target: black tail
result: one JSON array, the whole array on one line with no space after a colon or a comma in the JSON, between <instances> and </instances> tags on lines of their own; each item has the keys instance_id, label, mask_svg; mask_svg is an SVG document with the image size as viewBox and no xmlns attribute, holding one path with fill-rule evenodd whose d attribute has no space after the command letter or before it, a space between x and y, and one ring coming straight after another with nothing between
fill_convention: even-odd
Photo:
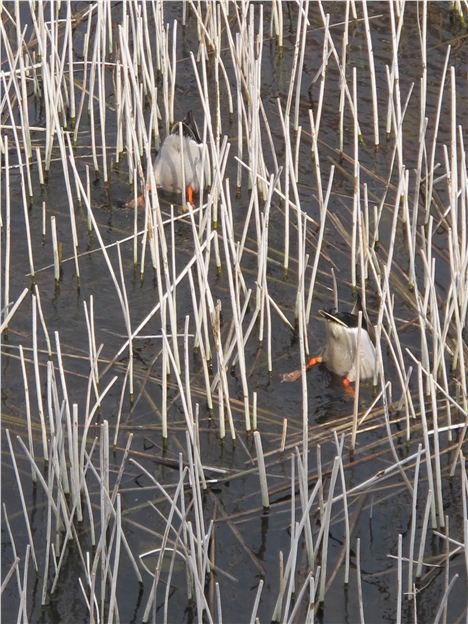
<instances>
[{"instance_id":1,"label":"black tail","mask_svg":"<svg viewBox=\"0 0 468 624\"><path fill-rule=\"evenodd\" d=\"M329 310L319 310L319 315L325 320L330 322L334 322L345 327L349 327L349 323L347 321L344 317L346 313L338 312L333 308ZM349 314L345 316L350 316Z\"/></svg>"},{"instance_id":2,"label":"black tail","mask_svg":"<svg viewBox=\"0 0 468 624\"><path fill-rule=\"evenodd\" d=\"M344 327L350 328L354 328L358 327L358 315L352 313L346 312L339 312L332 308L328 311L322 310L319 311L319 315L324 319L331 322L334 322ZM362 325L361 325L364 330L367 330L367 323L365 318L363 315L362 320Z\"/></svg>"},{"instance_id":3,"label":"black tail","mask_svg":"<svg viewBox=\"0 0 468 624\"><path fill-rule=\"evenodd\" d=\"M198 127L192 113L192 111L188 111L185 117L181 122L183 135L187 137L192 139L199 144L203 143L202 142L199 132ZM177 134L179 130L179 122L175 122L171 129L171 134Z\"/></svg>"}]
</instances>

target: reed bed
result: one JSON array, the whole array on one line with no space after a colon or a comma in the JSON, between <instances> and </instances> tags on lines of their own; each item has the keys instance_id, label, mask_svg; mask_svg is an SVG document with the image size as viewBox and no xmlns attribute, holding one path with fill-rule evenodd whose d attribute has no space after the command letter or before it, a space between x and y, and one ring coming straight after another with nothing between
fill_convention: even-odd
<instances>
[{"instance_id":1,"label":"reed bed","mask_svg":"<svg viewBox=\"0 0 468 624\"><path fill-rule=\"evenodd\" d=\"M468 7L465 1L439 7L426 2L241 2L171 3L153 1L121 3L2 3L0 24L2 52L1 81L2 436L4 556L1 605L20 622L66 613L78 621L304 622L378 619L375 603L395 622L422 620L429 611L436 621L463 621L467 614L468 542L466 439L468 424L467 361L468 271L466 133L463 30ZM367 317L376 328L377 364L372 384L357 379L352 399L324 368L306 374L306 359L319 350L325 334L315 315L320 308L350 309L359 305L358 337ZM185 194L171 196L158 189L152 162L165 137L189 109L198 120L210 178L187 213ZM302 372L296 384L280 384L280 374L299 365ZM436 46L432 28L438 20L445 26Z\"/></svg>"}]
</instances>

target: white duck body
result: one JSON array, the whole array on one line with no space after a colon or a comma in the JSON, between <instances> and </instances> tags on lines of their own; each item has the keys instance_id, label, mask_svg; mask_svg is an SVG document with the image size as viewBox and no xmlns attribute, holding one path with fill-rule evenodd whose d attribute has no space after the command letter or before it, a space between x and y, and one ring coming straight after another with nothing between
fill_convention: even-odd
<instances>
[{"instance_id":1,"label":"white duck body","mask_svg":"<svg viewBox=\"0 0 468 624\"><path fill-rule=\"evenodd\" d=\"M353 315L343 314L332 314L321 311L321 315L326 321L326 345L322 353L322 360L330 371L340 376L346 376L351 383L357 379L357 351L358 327L350 326L346 323L351 317L358 318ZM365 380L373 377L376 366L376 351L366 328L362 325L359 338L360 379Z\"/></svg>"},{"instance_id":2,"label":"white duck body","mask_svg":"<svg viewBox=\"0 0 468 624\"><path fill-rule=\"evenodd\" d=\"M190 111L182 122L182 137L179 131L179 124L174 125L173 132L166 137L154 162L154 170L156 185L166 191L178 193L182 192L185 183L185 188L191 187L194 192L199 192L202 184L207 187L209 172L209 160L208 151L200 138L196 124Z\"/></svg>"}]
</instances>

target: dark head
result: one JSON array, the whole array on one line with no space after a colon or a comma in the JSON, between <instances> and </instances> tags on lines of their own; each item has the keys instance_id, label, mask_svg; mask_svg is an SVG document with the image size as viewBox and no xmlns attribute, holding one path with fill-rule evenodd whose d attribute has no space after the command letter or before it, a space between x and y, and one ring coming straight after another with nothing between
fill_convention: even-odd
<instances>
[{"instance_id":1,"label":"dark head","mask_svg":"<svg viewBox=\"0 0 468 624\"><path fill-rule=\"evenodd\" d=\"M193 116L192 111L188 111L185 117L181 122L183 135L195 141L196 143L201 144L202 142L199 132L198 127ZM173 124L171 130L171 134L178 134L179 130L179 121Z\"/></svg>"}]
</instances>

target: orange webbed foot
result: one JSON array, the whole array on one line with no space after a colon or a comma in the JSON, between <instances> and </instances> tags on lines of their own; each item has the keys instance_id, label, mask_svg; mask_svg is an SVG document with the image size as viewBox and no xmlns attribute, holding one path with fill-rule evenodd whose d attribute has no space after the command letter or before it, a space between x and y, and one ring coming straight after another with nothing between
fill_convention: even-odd
<instances>
[{"instance_id":1,"label":"orange webbed foot","mask_svg":"<svg viewBox=\"0 0 468 624\"><path fill-rule=\"evenodd\" d=\"M293 382L297 380L301 375L301 369L299 369L291 372L282 374L281 377L281 382ZM307 361L306 366L306 370L308 370L312 367L322 362L322 356L313 356Z\"/></svg>"},{"instance_id":2,"label":"orange webbed foot","mask_svg":"<svg viewBox=\"0 0 468 624\"><path fill-rule=\"evenodd\" d=\"M145 205L145 196L146 195L142 194L137 197L136 204L139 207L144 207ZM134 199L127 201L126 206L127 208L132 209L135 207L135 201ZM151 192L151 186L149 183L146 188L147 188L148 192Z\"/></svg>"},{"instance_id":3,"label":"orange webbed foot","mask_svg":"<svg viewBox=\"0 0 468 624\"><path fill-rule=\"evenodd\" d=\"M291 372L282 374L281 377L281 383L286 382L293 382L297 380L301 375L301 370L299 369Z\"/></svg>"},{"instance_id":4,"label":"orange webbed foot","mask_svg":"<svg viewBox=\"0 0 468 624\"><path fill-rule=\"evenodd\" d=\"M139 195L136 201L136 205L139 207L144 207L145 203L145 199L144 195ZM126 206L127 208L131 209L135 208L135 201L134 199L127 201Z\"/></svg>"}]
</instances>

